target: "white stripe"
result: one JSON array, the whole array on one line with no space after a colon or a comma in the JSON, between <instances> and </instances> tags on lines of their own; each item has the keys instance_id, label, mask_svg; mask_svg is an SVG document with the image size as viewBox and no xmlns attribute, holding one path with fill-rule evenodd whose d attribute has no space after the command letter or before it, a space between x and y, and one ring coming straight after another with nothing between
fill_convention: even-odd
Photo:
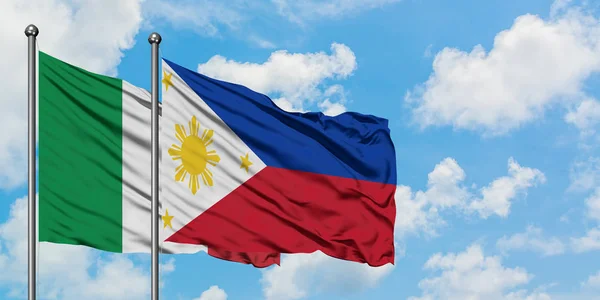
<instances>
[{"instance_id":1,"label":"white stripe","mask_svg":"<svg viewBox=\"0 0 600 300\"><path fill-rule=\"evenodd\" d=\"M151 245L151 202L150 198L151 178L151 161L150 142L151 134L150 93L127 82L123 81L123 96L122 100L123 114L122 118L123 134L122 154L123 164L122 174L123 180L122 186L123 196L122 200L123 248L123 253L149 253ZM164 253L193 253L205 248L196 246L172 244L162 249Z\"/></svg>"}]
</instances>

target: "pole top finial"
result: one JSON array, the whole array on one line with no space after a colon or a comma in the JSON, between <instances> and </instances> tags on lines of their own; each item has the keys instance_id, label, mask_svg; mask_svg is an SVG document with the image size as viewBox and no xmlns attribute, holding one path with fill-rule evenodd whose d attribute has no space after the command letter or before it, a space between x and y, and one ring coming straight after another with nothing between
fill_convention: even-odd
<instances>
[{"instance_id":1,"label":"pole top finial","mask_svg":"<svg viewBox=\"0 0 600 300\"><path fill-rule=\"evenodd\" d=\"M151 33L148 39L149 43L152 44L160 44L162 40L162 39L159 33L154 32L152 33Z\"/></svg>"},{"instance_id":2,"label":"pole top finial","mask_svg":"<svg viewBox=\"0 0 600 300\"><path fill-rule=\"evenodd\" d=\"M32 36L37 37L38 33L39 35L39 31L38 29L35 25L31 24L27 26L24 32L27 37Z\"/></svg>"}]
</instances>

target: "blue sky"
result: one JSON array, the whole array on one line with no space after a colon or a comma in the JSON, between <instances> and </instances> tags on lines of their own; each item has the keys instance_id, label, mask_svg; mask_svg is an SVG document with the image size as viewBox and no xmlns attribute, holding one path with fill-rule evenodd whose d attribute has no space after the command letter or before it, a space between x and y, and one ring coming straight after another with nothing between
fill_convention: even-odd
<instances>
[{"instance_id":1,"label":"blue sky","mask_svg":"<svg viewBox=\"0 0 600 300\"><path fill-rule=\"evenodd\" d=\"M0 12L0 34L7 43L0 51L4 57L0 86L7 95L0 100L5 117L1 118L0 155L0 266L0 296L7 299L23 297L26 286L25 202L16 199L26 196L26 85L25 26L33 22L40 28L39 49L92 71L117 76L149 90L150 50L146 37L155 30L162 35L161 54L166 58L211 76L240 83L270 95L280 106L290 110L317 111L334 114L349 110L388 118L397 153L398 178L396 236L398 257L395 265L375 269L314 254L285 256L281 266L261 270L200 255L161 256L163 265L161 299L539 299L600 299L600 140L597 133L600 123L600 5L594 1L538 0L525 1L359 0L293 1L213 1L109 0L100 4L89 1L8 1ZM149 291L149 255L112 255L81 247L41 245L39 286L44 299L147 299Z\"/></svg>"}]
</instances>

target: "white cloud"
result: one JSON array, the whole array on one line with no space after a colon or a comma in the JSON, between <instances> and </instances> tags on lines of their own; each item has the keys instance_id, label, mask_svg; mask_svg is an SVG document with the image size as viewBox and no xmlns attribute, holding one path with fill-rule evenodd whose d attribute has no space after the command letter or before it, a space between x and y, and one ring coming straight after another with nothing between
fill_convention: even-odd
<instances>
[{"instance_id":1,"label":"white cloud","mask_svg":"<svg viewBox=\"0 0 600 300\"><path fill-rule=\"evenodd\" d=\"M577 253L600 250L600 228L594 228L589 230L585 236L577 238L571 238L571 245L574 251Z\"/></svg>"},{"instance_id":2,"label":"white cloud","mask_svg":"<svg viewBox=\"0 0 600 300\"><path fill-rule=\"evenodd\" d=\"M508 293L504 298L503 296L503 300L549 300L554 299L554 297L544 292L536 291L529 293L525 290L518 290L520 291ZM579 299L582 300L584 299Z\"/></svg>"},{"instance_id":3,"label":"white cloud","mask_svg":"<svg viewBox=\"0 0 600 300\"><path fill-rule=\"evenodd\" d=\"M213 0L177 0L173 1L161 0L145 0L143 7L144 15L151 19L155 23L162 20L166 21L175 28L191 30L201 35L216 37L221 37L223 32L230 31L240 33L250 42L262 48L269 49L275 48L275 44L254 34L248 24L267 19L273 22L281 22L272 18L278 15L283 16L289 21L304 26L309 20L338 18L347 15L384 6L401 0L328 0L324 1L318 0L299 1L275 0L268 2L237 0L232 0L225 2ZM150 27L154 26L149 21L145 25ZM255 18L258 14L261 18Z\"/></svg>"},{"instance_id":4,"label":"white cloud","mask_svg":"<svg viewBox=\"0 0 600 300\"><path fill-rule=\"evenodd\" d=\"M468 189L461 183L465 178L465 172L453 158L446 158L435 166L434 170L428 174L427 191L418 191L413 194L410 187L406 186L400 186L397 188L396 195L397 214L396 219L396 233L400 237L410 233L415 233L421 231L428 235L434 236L438 227L445 225L443 219L439 217L439 212L446 209L453 208L460 208L464 207L470 196Z\"/></svg>"},{"instance_id":5,"label":"white cloud","mask_svg":"<svg viewBox=\"0 0 600 300\"><path fill-rule=\"evenodd\" d=\"M167 275L175 271L175 260L174 258L170 258L169 260L163 263L159 263L159 288L161 288L165 286L166 280Z\"/></svg>"},{"instance_id":6,"label":"white cloud","mask_svg":"<svg viewBox=\"0 0 600 300\"><path fill-rule=\"evenodd\" d=\"M224 26L230 29L235 29L241 26L243 22L247 19L242 12L246 3L238 1L232 1L224 2L209 0L190 0L176 1L154 0L147 0L143 7L145 15L153 19L154 21L163 19L169 22L174 28L181 29L190 29L201 35L216 36L220 34L219 26Z\"/></svg>"},{"instance_id":7,"label":"white cloud","mask_svg":"<svg viewBox=\"0 0 600 300\"><path fill-rule=\"evenodd\" d=\"M500 251L505 252L515 250L528 250L541 253L544 256L551 256L561 254L565 252L565 247L564 243L555 237L548 238L544 237L541 229L533 226L528 226L524 233L518 233L511 236L510 237L504 236L497 241L496 246Z\"/></svg>"},{"instance_id":8,"label":"white cloud","mask_svg":"<svg viewBox=\"0 0 600 300\"><path fill-rule=\"evenodd\" d=\"M273 98L273 102L280 108L286 111L291 112L298 112L302 113L306 112L305 110L301 108L295 107L293 103L287 99L283 97L280 98L274 99Z\"/></svg>"},{"instance_id":9,"label":"white cloud","mask_svg":"<svg viewBox=\"0 0 600 300\"><path fill-rule=\"evenodd\" d=\"M598 187L593 194L588 197L585 201L585 203L587 210L587 216L591 219L598 221L600 224L600 187Z\"/></svg>"},{"instance_id":10,"label":"white cloud","mask_svg":"<svg viewBox=\"0 0 600 300\"><path fill-rule=\"evenodd\" d=\"M466 175L464 171L453 158L447 158L435 166L434 170L428 174L428 190L423 194L428 200L428 202L437 207L444 208L462 205L467 201L469 194L467 190L464 186L460 186L460 183L464 181ZM419 197L420 193L417 193L417 197Z\"/></svg>"},{"instance_id":11,"label":"white cloud","mask_svg":"<svg viewBox=\"0 0 600 300\"><path fill-rule=\"evenodd\" d=\"M431 205L426 197L414 197L410 187L406 186L397 187L395 199L396 199L397 214L396 219L396 237L401 238L407 235L422 232L429 236L436 236L438 228L443 226L447 223L439 216L438 208Z\"/></svg>"},{"instance_id":12,"label":"white cloud","mask_svg":"<svg viewBox=\"0 0 600 300\"><path fill-rule=\"evenodd\" d=\"M483 197L470 203L469 208L470 209L478 212L482 218L486 218L493 214L503 217L507 217L510 211L511 204L510 200L514 198L518 192L526 192L527 189L540 183L545 183L545 176L540 170L520 166L513 158L509 158L508 169L509 176L501 177L493 181L490 185L485 187L481 191Z\"/></svg>"},{"instance_id":13,"label":"white cloud","mask_svg":"<svg viewBox=\"0 0 600 300\"><path fill-rule=\"evenodd\" d=\"M313 21L319 19L324 19L328 20L383 6L390 3L398 2L401 0L328 0L324 1L320 0L294 1L283 0L261 1L233 0L226 1L208 0L145 0L143 7L144 15L152 20L144 23L146 28L152 28L158 21L166 21L173 27L177 29L187 29L201 35L222 38L229 33L264 49L273 49L277 46L271 41L260 36L253 30L252 24L267 21L268 26L281 22L281 16L298 25L305 26L307 21Z\"/></svg>"},{"instance_id":14,"label":"white cloud","mask_svg":"<svg viewBox=\"0 0 600 300\"><path fill-rule=\"evenodd\" d=\"M428 45L424 51L423 56L426 58L430 58L433 54L432 52L433 44L429 44L431 45Z\"/></svg>"},{"instance_id":15,"label":"white cloud","mask_svg":"<svg viewBox=\"0 0 600 300\"><path fill-rule=\"evenodd\" d=\"M281 266L276 266L262 271L261 283L263 287L263 293L266 300L293 300L306 298L315 290L319 292L332 292L340 294L351 294L374 286L394 269L393 265L389 264L379 267L371 267L367 265L335 259L318 251L311 254L302 254L286 255L282 257Z\"/></svg>"},{"instance_id":16,"label":"white cloud","mask_svg":"<svg viewBox=\"0 0 600 300\"><path fill-rule=\"evenodd\" d=\"M159 271L161 275L167 274L172 272L175 271L175 260L174 258L170 258L168 261L159 265Z\"/></svg>"},{"instance_id":17,"label":"white cloud","mask_svg":"<svg viewBox=\"0 0 600 300\"><path fill-rule=\"evenodd\" d=\"M338 102L339 103L331 103L329 99L325 99L321 104L320 102L318 106L324 114L330 116L335 116L340 114L346 112L346 107L342 104Z\"/></svg>"},{"instance_id":18,"label":"white cloud","mask_svg":"<svg viewBox=\"0 0 600 300\"><path fill-rule=\"evenodd\" d=\"M530 294L523 290L516 292L509 292L515 288L529 283L533 276L524 269L519 267L511 268L503 266L500 256L485 256L480 245L474 243L464 251L457 254L451 253L444 255L440 253L435 254L425 263L424 268L438 274L424 279L419 282L419 287L423 292L421 297L408 298L413 300L438 299L456 300L469 299L473 300L482 299L490 300L503 299L551 299L545 293L537 292Z\"/></svg>"},{"instance_id":19,"label":"white cloud","mask_svg":"<svg viewBox=\"0 0 600 300\"><path fill-rule=\"evenodd\" d=\"M335 116L340 114L346 112L345 104L347 100L343 86L338 84L331 86L324 92L325 100L318 104L319 109L326 115L331 116Z\"/></svg>"},{"instance_id":20,"label":"white cloud","mask_svg":"<svg viewBox=\"0 0 600 300\"><path fill-rule=\"evenodd\" d=\"M508 176L499 177L483 188L477 193L464 184L466 174L454 159L446 158L436 166L428 176L427 191L418 191L413 194L410 187L404 186L398 187L396 195L397 213L396 221L397 235L401 236L411 233L423 232L428 235L435 236L438 228L447 224L440 216L440 212L452 209L465 214L478 213L481 218L487 218L491 215L496 215L507 218L513 201L519 193L526 194L525 191L538 183L544 182L544 174L539 170L521 166L511 157L508 161Z\"/></svg>"},{"instance_id":21,"label":"white cloud","mask_svg":"<svg viewBox=\"0 0 600 300\"><path fill-rule=\"evenodd\" d=\"M52 285L52 289L62 288L63 296L59 299L143 299L148 297L150 287L148 277L145 271L140 268L135 266L132 261L122 256L115 256L108 261L98 260L97 265L98 270L95 276L88 275L85 281L72 282L68 285L64 285L58 282L59 280ZM54 273L55 277L61 274ZM56 294L60 295L60 291Z\"/></svg>"},{"instance_id":22,"label":"white cloud","mask_svg":"<svg viewBox=\"0 0 600 300\"><path fill-rule=\"evenodd\" d=\"M227 300L227 295L225 291L217 286L211 286L210 288L203 292L199 298L195 298L194 300Z\"/></svg>"},{"instance_id":23,"label":"white cloud","mask_svg":"<svg viewBox=\"0 0 600 300\"><path fill-rule=\"evenodd\" d=\"M596 127L600 124L600 102L594 99L586 99L580 103L575 110L571 110L565 117L565 121L574 125L580 130L583 136L589 136L593 135L596 131Z\"/></svg>"},{"instance_id":24,"label":"white cloud","mask_svg":"<svg viewBox=\"0 0 600 300\"><path fill-rule=\"evenodd\" d=\"M274 43L270 41L255 35L252 35L247 39L259 47L265 49L272 49L277 47Z\"/></svg>"},{"instance_id":25,"label":"white cloud","mask_svg":"<svg viewBox=\"0 0 600 300\"><path fill-rule=\"evenodd\" d=\"M325 80L333 79L335 80L344 79L351 75L357 66L355 55L350 48L343 44L333 43L331 47L331 55L323 52L311 53L291 53L282 50L273 52L265 63L243 63L228 59L219 55L214 56L206 62L198 66L198 72L211 77L243 85L256 91L280 99L276 102L282 109L303 110L305 104L311 105L317 100L325 101L327 99L333 103L324 104L326 109L334 107L333 112L339 112L343 102L331 100L332 96L339 96L341 86L323 86Z\"/></svg>"},{"instance_id":26,"label":"white cloud","mask_svg":"<svg viewBox=\"0 0 600 300\"><path fill-rule=\"evenodd\" d=\"M24 183L26 178L27 112L27 40L24 34L25 27L30 23L37 25L40 30L38 38L39 49L51 55L94 72L115 75L124 50L132 47L142 20L140 4L142 0L124 1L119 0L95 1L44 0L22 1L18 0L4 0L0 12L0 37L5 45L12 46L0 48L0 55L4 72L0 73L0 89L4 95L0 98L3 116L0 120L0 128L4 128L0 139L0 188L12 188ZM97 38L100 33L103 38Z\"/></svg>"},{"instance_id":27,"label":"white cloud","mask_svg":"<svg viewBox=\"0 0 600 300\"><path fill-rule=\"evenodd\" d=\"M554 17L560 13L564 12L566 10L570 7L572 0L555 0L551 6L550 13L550 15Z\"/></svg>"},{"instance_id":28,"label":"white cloud","mask_svg":"<svg viewBox=\"0 0 600 300\"><path fill-rule=\"evenodd\" d=\"M148 299L150 290L150 281L146 270L135 266L133 262L124 255L111 255L107 258L103 258L98 255L99 251L95 251L87 247L45 243L40 243L38 248L39 254L39 263L38 282L40 298L49 299ZM27 198L19 198L11 205L9 219L0 226L0 285L8 288L11 295L24 296L26 291L27 279Z\"/></svg>"},{"instance_id":29,"label":"white cloud","mask_svg":"<svg viewBox=\"0 0 600 300\"><path fill-rule=\"evenodd\" d=\"M600 157L589 157L587 160L574 162L571 167L570 172L570 177L571 183L568 189L570 191L587 191L595 188L600 185Z\"/></svg>"},{"instance_id":30,"label":"white cloud","mask_svg":"<svg viewBox=\"0 0 600 300\"><path fill-rule=\"evenodd\" d=\"M470 53L453 48L445 48L436 55L433 64L433 72L425 83L416 87L406 95L405 100L412 105L414 119L422 128L438 125L451 125L455 128L478 131L486 135L497 135L504 134L543 116L544 112L555 103L570 103L583 100L583 83L594 73L600 70L600 22L592 16L583 13L581 9L566 9L558 3L554 10L554 15L548 20L544 20L537 16L527 14L516 18L512 27L497 34L494 40L493 48L487 53L481 45L476 45Z\"/></svg>"},{"instance_id":31,"label":"white cloud","mask_svg":"<svg viewBox=\"0 0 600 300\"><path fill-rule=\"evenodd\" d=\"M353 14L363 10L367 10L382 7L389 4L401 1L399 0L313 0L297 1L291 0L271 0L276 6L280 14L286 17L291 21L300 24L304 24L305 21L326 17L327 18L338 18L349 14Z\"/></svg>"},{"instance_id":32,"label":"white cloud","mask_svg":"<svg viewBox=\"0 0 600 300\"><path fill-rule=\"evenodd\" d=\"M600 291L600 271L599 271L594 275L590 275L586 281L582 283L582 287L586 288L595 289L599 289Z\"/></svg>"},{"instance_id":33,"label":"white cloud","mask_svg":"<svg viewBox=\"0 0 600 300\"><path fill-rule=\"evenodd\" d=\"M593 228L587 231L586 235L581 237L575 237L571 238L571 246L574 252L579 253L592 251L596 251L600 250L600 227L596 227L598 228ZM600 187L597 187L591 195L584 201L586 209L586 216L590 219L598 222L600 226Z\"/></svg>"}]
</instances>

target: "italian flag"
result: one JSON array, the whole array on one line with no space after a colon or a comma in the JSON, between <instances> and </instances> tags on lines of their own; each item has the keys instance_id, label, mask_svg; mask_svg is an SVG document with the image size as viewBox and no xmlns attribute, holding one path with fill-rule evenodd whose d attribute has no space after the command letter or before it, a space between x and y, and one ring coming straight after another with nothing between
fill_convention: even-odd
<instances>
[{"instance_id":1,"label":"italian flag","mask_svg":"<svg viewBox=\"0 0 600 300\"><path fill-rule=\"evenodd\" d=\"M126 253L149 253L151 244L151 157L150 146L151 128L150 93L123 80L92 73L59 60L39 51L39 240L43 242L82 245L113 252ZM170 243L162 243L161 248L162 253L192 253L204 249L200 246Z\"/></svg>"}]
</instances>

